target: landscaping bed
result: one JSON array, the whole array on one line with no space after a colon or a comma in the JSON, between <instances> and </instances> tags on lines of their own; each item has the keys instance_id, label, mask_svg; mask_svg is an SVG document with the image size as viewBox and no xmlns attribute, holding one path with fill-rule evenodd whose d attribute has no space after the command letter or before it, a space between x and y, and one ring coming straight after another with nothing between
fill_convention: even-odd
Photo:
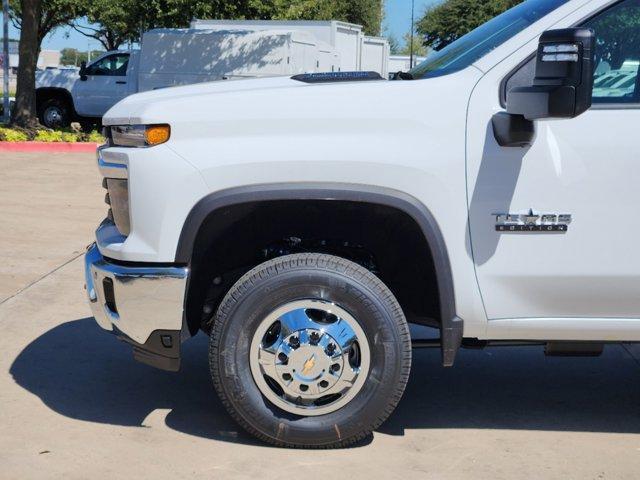
<instances>
[{"instance_id":1,"label":"landscaping bed","mask_svg":"<svg viewBox=\"0 0 640 480\"><path fill-rule=\"evenodd\" d=\"M61 142L66 143L104 143L104 138L98 131L86 132L79 131L72 129L59 130L39 129L23 129L12 127L6 127L0 126L0 142L30 142L57 143Z\"/></svg>"}]
</instances>

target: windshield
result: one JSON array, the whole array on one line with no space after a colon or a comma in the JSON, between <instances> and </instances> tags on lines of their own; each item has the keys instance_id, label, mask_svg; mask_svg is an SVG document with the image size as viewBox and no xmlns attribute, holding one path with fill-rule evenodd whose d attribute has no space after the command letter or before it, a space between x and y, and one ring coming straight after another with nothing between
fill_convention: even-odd
<instances>
[{"instance_id":1,"label":"windshield","mask_svg":"<svg viewBox=\"0 0 640 480\"><path fill-rule=\"evenodd\" d=\"M432 77L444 75L464 69L546 15L564 4L570 0L527 0L487 22L438 51L430 54L426 60L409 71L411 77L415 79Z\"/></svg>"}]
</instances>

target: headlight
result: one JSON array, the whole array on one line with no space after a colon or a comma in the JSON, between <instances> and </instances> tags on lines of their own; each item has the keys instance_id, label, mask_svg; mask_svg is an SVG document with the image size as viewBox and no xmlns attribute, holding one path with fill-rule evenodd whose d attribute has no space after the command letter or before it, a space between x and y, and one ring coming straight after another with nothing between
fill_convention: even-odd
<instances>
[{"instance_id":1,"label":"headlight","mask_svg":"<svg viewBox=\"0 0 640 480\"><path fill-rule=\"evenodd\" d=\"M110 126L110 137L113 146L136 147L148 147L164 143L170 138L170 126L165 124L160 125L136 125L114 126Z\"/></svg>"}]
</instances>

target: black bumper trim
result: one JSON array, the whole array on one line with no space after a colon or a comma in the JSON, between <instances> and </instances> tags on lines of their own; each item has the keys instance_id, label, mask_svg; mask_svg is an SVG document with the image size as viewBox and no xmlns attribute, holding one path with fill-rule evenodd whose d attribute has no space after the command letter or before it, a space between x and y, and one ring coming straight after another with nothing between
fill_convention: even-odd
<instances>
[{"instance_id":1,"label":"black bumper trim","mask_svg":"<svg viewBox=\"0 0 640 480\"><path fill-rule=\"evenodd\" d=\"M115 333L121 340L129 344L133 347L133 356L135 360L145 364L162 370L175 372L179 371L181 363L180 347L181 343L180 330L154 330L144 344L139 344L119 331Z\"/></svg>"}]
</instances>

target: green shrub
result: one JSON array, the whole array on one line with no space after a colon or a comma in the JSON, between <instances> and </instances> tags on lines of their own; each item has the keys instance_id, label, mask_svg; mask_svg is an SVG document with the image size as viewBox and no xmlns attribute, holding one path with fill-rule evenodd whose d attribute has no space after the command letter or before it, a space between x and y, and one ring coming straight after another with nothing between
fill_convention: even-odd
<instances>
[{"instance_id":1,"label":"green shrub","mask_svg":"<svg viewBox=\"0 0 640 480\"><path fill-rule=\"evenodd\" d=\"M58 131L38 130L33 139L34 141L45 142L59 142L63 141L62 138L62 132Z\"/></svg>"},{"instance_id":2,"label":"green shrub","mask_svg":"<svg viewBox=\"0 0 640 480\"><path fill-rule=\"evenodd\" d=\"M105 142L105 139L103 135L99 132L94 130L95 131L93 131L89 133L86 141L90 142L103 143Z\"/></svg>"},{"instance_id":3,"label":"green shrub","mask_svg":"<svg viewBox=\"0 0 640 480\"><path fill-rule=\"evenodd\" d=\"M28 135L24 132L20 130L2 127L0 127L0 141L18 142L23 141L29 141Z\"/></svg>"},{"instance_id":4,"label":"green shrub","mask_svg":"<svg viewBox=\"0 0 640 480\"><path fill-rule=\"evenodd\" d=\"M79 140L78 135L78 134L70 132L61 132L61 141L74 143L78 141Z\"/></svg>"},{"instance_id":5,"label":"green shrub","mask_svg":"<svg viewBox=\"0 0 640 480\"><path fill-rule=\"evenodd\" d=\"M71 130L50 130L46 129L30 130L25 130L17 128L0 127L0 141L16 142L21 141L56 142L68 142L72 143L81 142L87 142L104 143L105 139L98 131L93 131L89 133L79 132L75 132Z\"/></svg>"}]
</instances>

